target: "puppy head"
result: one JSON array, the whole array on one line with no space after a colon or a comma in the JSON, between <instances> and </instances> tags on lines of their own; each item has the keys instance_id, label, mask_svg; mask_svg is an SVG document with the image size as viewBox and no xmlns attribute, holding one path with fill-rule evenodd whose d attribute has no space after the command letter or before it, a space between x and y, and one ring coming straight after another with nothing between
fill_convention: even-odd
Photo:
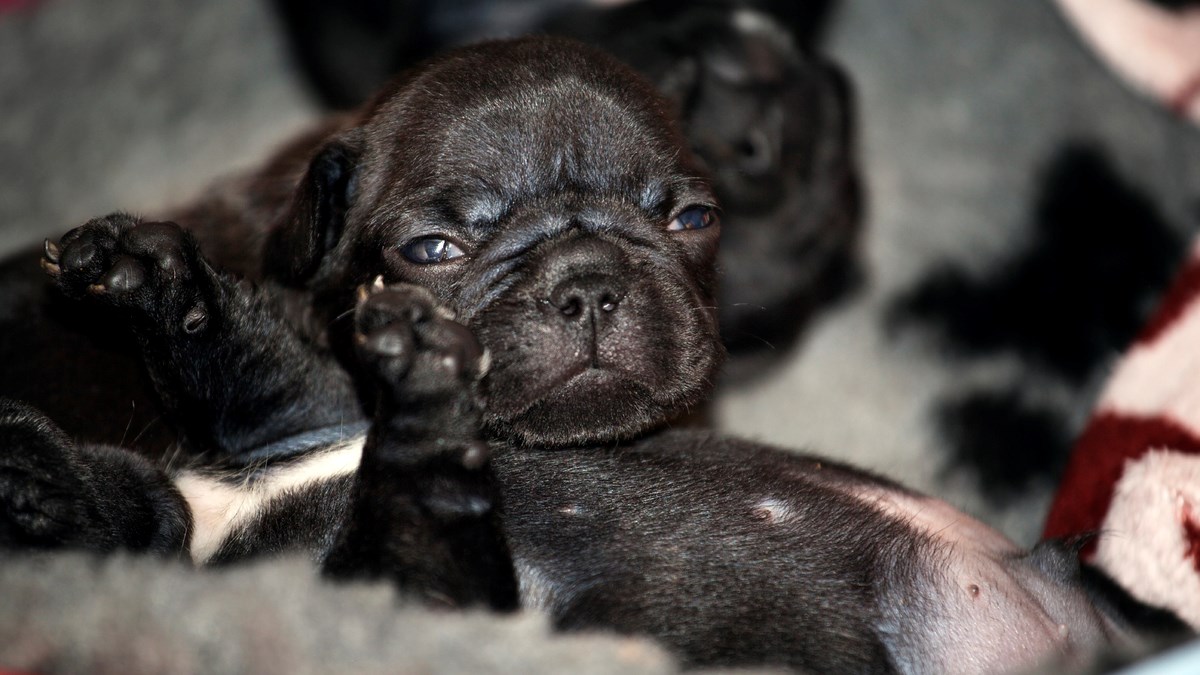
<instances>
[{"instance_id":1,"label":"puppy head","mask_svg":"<svg viewBox=\"0 0 1200 675\"><path fill-rule=\"evenodd\" d=\"M860 190L854 150L852 97L848 82L836 67L796 47L781 27L767 16L743 8L711 14L696 11L694 23L680 22L688 44L698 45L690 59L675 62L674 87L695 150L710 172L728 217L719 263L721 270L721 323L726 345L735 353L762 352L764 346L782 347L794 340L817 307L844 292L854 280L857 270L857 245L860 233Z\"/></svg>"},{"instance_id":2,"label":"puppy head","mask_svg":"<svg viewBox=\"0 0 1200 675\"><path fill-rule=\"evenodd\" d=\"M714 265L718 235L715 200L657 94L632 71L600 51L563 39L536 38L489 43L451 53L410 75L375 101L357 125L332 142L313 160L283 238L288 242L289 276L324 294L337 296L381 273L388 282L412 282L428 287L472 329L491 355L491 367L482 384L488 399L487 425L493 433L532 445L578 444L632 437L675 416L706 396L721 356L714 307Z\"/></svg>"}]
</instances>

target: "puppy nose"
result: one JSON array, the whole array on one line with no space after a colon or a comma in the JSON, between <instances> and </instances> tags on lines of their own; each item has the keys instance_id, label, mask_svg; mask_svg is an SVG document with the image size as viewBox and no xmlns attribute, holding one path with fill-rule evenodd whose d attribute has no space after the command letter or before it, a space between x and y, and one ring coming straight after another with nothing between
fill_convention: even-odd
<instances>
[{"instance_id":1,"label":"puppy nose","mask_svg":"<svg viewBox=\"0 0 1200 675\"><path fill-rule=\"evenodd\" d=\"M624 296L623 287L614 276L599 274L586 274L569 278L558 284L551 292L548 299L567 321L572 321L594 317L597 321L617 310Z\"/></svg>"},{"instance_id":2,"label":"puppy nose","mask_svg":"<svg viewBox=\"0 0 1200 675\"><path fill-rule=\"evenodd\" d=\"M778 143L765 131L761 129L749 129L743 138L734 144L736 155L736 161L740 169L749 175L762 175L774 170L778 157Z\"/></svg>"}]
</instances>

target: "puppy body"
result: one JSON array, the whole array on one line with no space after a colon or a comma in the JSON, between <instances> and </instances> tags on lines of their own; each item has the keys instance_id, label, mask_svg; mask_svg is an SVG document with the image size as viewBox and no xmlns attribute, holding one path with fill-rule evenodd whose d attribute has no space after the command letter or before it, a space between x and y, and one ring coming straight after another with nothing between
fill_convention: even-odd
<instances>
[{"instance_id":1,"label":"puppy body","mask_svg":"<svg viewBox=\"0 0 1200 675\"><path fill-rule=\"evenodd\" d=\"M603 627L655 636L693 664L783 664L832 672L987 670L1025 666L1050 656L1078 658L1118 632L1082 589L1070 552L1048 546L1025 556L998 534L950 509L865 473L706 433L659 431L705 397L722 356L714 309L717 224L713 196L657 94L623 65L577 43L539 39L483 45L450 54L405 79L323 137L278 224L260 238L269 290L246 286L214 270L179 227L116 215L88 223L47 248L43 265L66 295L92 298L99 310L127 321L162 401L183 435L220 461L170 474L142 465L120 484L82 482L79 476L108 475L127 458L91 453L25 412L3 418L0 541L20 545L141 548L220 564L296 548L309 551L332 577L387 577L430 603L511 607L520 596L567 628ZM158 506L134 523L119 518L130 502Z\"/></svg>"},{"instance_id":2,"label":"puppy body","mask_svg":"<svg viewBox=\"0 0 1200 675\"><path fill-rule=\"evenodd\" d=\"M1119 626L1094 606L1080 583L1074 552L1049 543L1027 554L995 531L940 502L835 463L700 432L672 432L620 447L531 450L495 446L492 465L500 491L499 508L525 608L547 613L561 629L601 628L656 636L691 664L776 664L828 672L990 672L1032 667L1049 659L1081 664L1098 645L1128 638ZM323 562L344 518L353 485L351 469L361 452L361 442L316 453L297 465L259 470L251 486L242 473L219 477L185 473L175 480L194 511L227 515L222 523L197 523L190 552L195 561L216 563L299 548ZM291 537L271 536L292 511L315 502L324 502L323 517L287 530ZM319 465L331 469L325 476L313 471Z\"/></svg>"}]
</instances>

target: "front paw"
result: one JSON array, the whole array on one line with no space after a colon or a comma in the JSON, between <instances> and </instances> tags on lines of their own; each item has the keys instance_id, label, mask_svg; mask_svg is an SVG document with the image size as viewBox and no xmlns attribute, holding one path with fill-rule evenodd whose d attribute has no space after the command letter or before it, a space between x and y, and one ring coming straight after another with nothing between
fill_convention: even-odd
<instances>
[{"instance_id":1,"label":"front paw","mask_svg":"<svg viewBox=\"0 0 1200 675\"><path fill-rule=\"evenodd\" d=\"M119 213L92 220L69 232L57 244L47 239L42 266L65 295L77 298L92 297L170 334L180 331L192 335L202 332L208 325L215 301L215 286L209 283L214 274L200 256L195 241L174 222L141 222L131 216Z\"/></svg>"},{"instance_id":2,"label":"front paw","mask_svg":"<svg viewBox=\"0 0 1200 675\"><path fill-rule=\"evenodd\" d=\"M379 281L372 285L360 288L355 318L355 340L360 362L375 375L381 387L394 401L412 404L454 398L470 399L476 382L486 369L487 354L469 329L453 320L453 313L439 303L429 291L419 286L404 284L386 287Z\"/></svg>"},{"instance_id":3,"label":"front paw","mask_svg":"<svg viewBox=\"0 0 1200 675\"><path fill-rule=\"evenodd\" d=\"M511 562L495 513L495 491L489 466L489 449L480 436L481 407L476 399L476 384L487 368L487 355L471 332L425 288L404 284L387 287L380 282L361 289L355 317L355 341L361 366L372 374L381 394L359 468L354 511L326 565L326 571L337 576L393 577L405 591L441 606L463 606L482 603L498 609L515 608L516 594Z\"/></svg>"}]
</instances>

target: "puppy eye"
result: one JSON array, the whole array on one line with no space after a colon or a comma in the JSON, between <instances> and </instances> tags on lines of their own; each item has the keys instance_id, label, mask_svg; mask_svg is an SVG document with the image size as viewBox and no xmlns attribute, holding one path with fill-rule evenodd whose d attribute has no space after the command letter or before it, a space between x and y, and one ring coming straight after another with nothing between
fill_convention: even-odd
<instances>
[{"instance_id":1,"label":"puppy eye","mask_svg":"<svg viewBox=\"0 0 1200 675\"><path fill-rule=\"evenodd\" d=\"M698 206L688 208L676 216L667 227L667 231L677 231L701 229L709 227L717 222L717 216L715 210L708 207Z\"/></svg>"},{"instance_id":2,"label":"puppy eye","mask_svg":"<svg viewBox=\"0 0 1200 675\"><path fill-rule=\"evenodd\" d=\"M464 252L459 246L445 239L437 237L422 237L406 243L401 249L401 253L410 261L420 264L433 264L447 261L463 256Z\"/></svg>"}]
</instances>

